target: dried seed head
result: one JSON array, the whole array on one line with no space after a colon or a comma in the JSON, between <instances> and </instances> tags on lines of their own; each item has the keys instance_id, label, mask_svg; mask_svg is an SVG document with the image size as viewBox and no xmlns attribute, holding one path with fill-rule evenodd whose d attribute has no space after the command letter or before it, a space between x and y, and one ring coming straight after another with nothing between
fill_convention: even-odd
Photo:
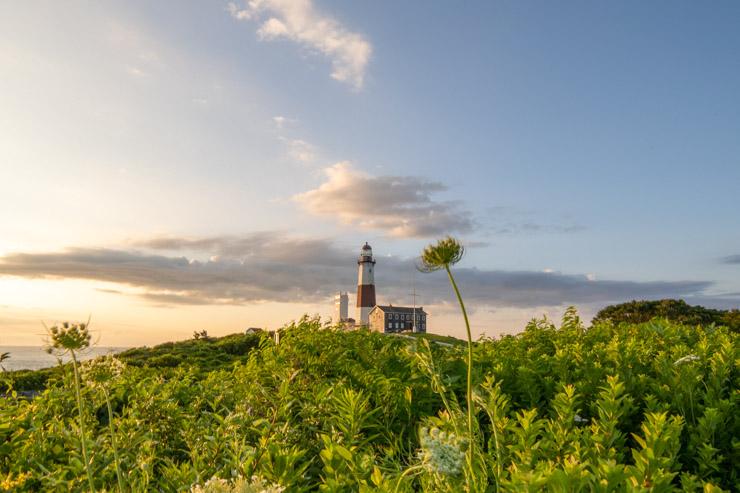
<instances>
[{"instance_id":1,"label":"dried seed head","mask_svg":"<svg viewBox=\"0 0 740 493\"><path fill-rule=\"evenodd\" d=\"M417 268L423 272L430 272L444 268L455 264L461 260L464 254L464 248L458 240L449 236L438 241L436 245L429 245L423 251L420 260L421 264Z\"/></svg>"},{"instance_id":2,"label":"dried seed head","mask_svg":"<svg viewBox=\"0 0 740 493\"><path fill-rule=\"evenodd\" d=\"M50 338L48 350L56 350L63 353L69 351L78 351L86 348L90 346L91 334L89 333L88 324L71 324L68 322L64 322L61 327L57 326L53 326L48 329Z\"/></svg>"}]
</instances>

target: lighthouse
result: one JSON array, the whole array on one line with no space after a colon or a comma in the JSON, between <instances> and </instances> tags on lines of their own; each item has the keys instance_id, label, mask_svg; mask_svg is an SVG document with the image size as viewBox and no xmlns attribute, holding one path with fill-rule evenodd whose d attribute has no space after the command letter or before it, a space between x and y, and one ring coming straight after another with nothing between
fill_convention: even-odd
<instances>
[{"instance_id":1,"label":"lighthouse","mask_svg":"<svg viewBox=\"0 0 740 493\"><path fill-rule=\"evenodd\" d=\"M372 254L372 250L367 241L362 248L358 261L357 313L356 318L358 326L368 326L370 311L376 306L374 278L374 269L375 261Z\"/></svg>"}]
</instances>

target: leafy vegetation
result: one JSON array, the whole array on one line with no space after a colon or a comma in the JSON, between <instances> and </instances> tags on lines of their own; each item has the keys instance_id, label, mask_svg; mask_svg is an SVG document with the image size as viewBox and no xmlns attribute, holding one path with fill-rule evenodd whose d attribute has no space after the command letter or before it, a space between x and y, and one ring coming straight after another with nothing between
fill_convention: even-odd
<instances>
[{"instance_id":1,"label":"leafy vegetation","mask_svg":"<svg viewBox=\"0 0 740 493\"><path fill-rule=\"evenodd\" d=\"M735 332L740 332L740 310L723 310L711 309L700 306L692 306L681 300L665 299L654 301L633 301L606 307L598 312L593 320L594 324L603 321L609 321L615 323L628 323L633 324L647 322L655 318L662 318L687 325L698 325L707 326L711 324L723 325Z\"/></svg>"},{"instance_id":2,"label":"leafy vegetation","mask_svg":"<svg viewBox=\"0 0 740 493\"><path fill-rule=\"evenodd\" d=\"M362 331L347 332L324 326L318 320L304 319L282 329L279 345L267 334L254 336L255 345L228 344L234 352L247 351L218 366L209 355L172 367L146 364L143 352L130 353L115 373L99 378L112 363L105 359L80 364L80 414L71 367L50 376L45 391L32 400L15 397L0 400L0 490L16 491L322 491L703 491L738 490L740 453L737 334L719 326L695 327L662 320L639 324L598 323L587 329L571 309L558 327L546 320L532 321L521 334L473 343L473 440L468 437L466 400L467 344L440 345L422 338L409 339ZM194 349L213 348L220 340L201 340L168 346Z\"/></svg>"}]
</instances>

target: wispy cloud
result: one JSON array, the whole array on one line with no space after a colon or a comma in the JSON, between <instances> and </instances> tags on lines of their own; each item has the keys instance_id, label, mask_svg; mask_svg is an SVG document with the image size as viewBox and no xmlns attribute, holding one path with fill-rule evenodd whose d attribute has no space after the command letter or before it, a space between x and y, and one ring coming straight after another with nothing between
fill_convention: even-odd
<instances>
[{"instance_id":1,"label":"wispy cloud","mask_svg":"<svg viewBox=\"0 0 740 493\"><path fill-rule=\"evenodd\" d=\"M356 282L355 248L341 247L327 239L296 238L275 232L264 232L237 237L186 238L172 237L151 239L134 244L131 250L76 248L50 253L13 253L0 258L0 275L34 278L85 279L117 283L138 288L143 298L154 304L246 304L265 301L325 303L337 291L351 289ZM489 270L457 266L456 275L466 298L472 306L529 308L575 304L605 304L635 299L682 298L690 302L719 307L736 307L740 298L735 294L714 296L707 292L715 285L709 281L663 281L597 280L589 275L554 272ZM380 301L400 303L408 299L408 282L414 267L414 259L391 256L380 256L377 263L376 282ZM416 276L416 288L425 305L437 305L451 301L450 287L443 273Z\"/></svg>"},{"instance_id":2,"label":"wispy cloud","mask_svg":"<svg viewBox=\"0 0 740 493\"><path fill-rule=\"evenodd\" d=\"M292 124L297 123L297 119L287 117L280 115L272 117L272 120L275 126L278 130L282 130L285 127Z\"/></svg>"},{"instance_id":3,"label":"wispy cloud","mask_svg":"<svg viewBox=\"0 0 740 493\"><path fill-rule=\"evenodd\" d=\"M341 162L325 169L327 180L317 188L294 196L294 200L312 214L335 217L346 223L365 229L379 230L396 237L428 237L457 232L467 233L472 231L474 223L470 212L461 208L461 203L453 201L434 201L433 194L447 190L444 184L411 176L373 176L357 170L348 162Z\"/></svg>"},{"instance_id":4,"label":"wispy cloud","mask_svg":"<svg viewBox=\"0 0 740 493\"><path fill-rule=\"evenodd\" d=\"M312 144L302 139L284 139L288 149L288 156L292 159L300 163L304 163L306 164L314 162L316 159L317 148Z\"/></svg>"},{"instance_id":5,"label":"wispy cloud","mask_svg":"<svg viewBox=\"0 0 740 493\"><path fill-rule=\"evenodd\" d=\"M280 115L272 118L273 125L276 132L278 140L283 143L286 149L287 156L292 160L300 164L310 164L316 162L319 152L319 148L310 142L301 138L296 138L290 135L291 127L295 127L298 123L297 119Z\"/></svg>"},{"instance_id":6,"label":"wispy cloud","mask_svg":"<svg viewBox=\"0 0 740 493\"><path fill-rule=\"evenodd\" d=\"M348 30L334 18L319 11L310 0L247 0L243 7L233 2L228 4L228 10L235 19L247 21L262 21L257 33L262 40L287 39L297 43L307 49L322 53L332 61L332 78L350 84L356 91L363 88L365 73L372 51L372 46L362 35Z\"/></svg>"},{"instance_id":7,"label":"wispy cloud","mask_svg":"<svg viewBox=\"0 0 740 493\"><path fill-rule=\"evenodd\" d=\"M724 257L720 259L721 263L726 264L740 264L740 254L736 254L738 255L732 255Z\"/></svg>"},{"instance_id":8,"label":"wispy cloud","mask_svg":"<svg viewBox=\"0 0 740 493\"><path fill-rule=\"evenodd\" d=\"M542 216L548 215L543 211L536 212L524 210L516 207L500 206L487 208L485 215L485 229L489 234L498 235L516 235L514 236L541 234L572 234L587 231L589 227L566 220L568 218L547 219Z\"/></svg>"}]
</instances>

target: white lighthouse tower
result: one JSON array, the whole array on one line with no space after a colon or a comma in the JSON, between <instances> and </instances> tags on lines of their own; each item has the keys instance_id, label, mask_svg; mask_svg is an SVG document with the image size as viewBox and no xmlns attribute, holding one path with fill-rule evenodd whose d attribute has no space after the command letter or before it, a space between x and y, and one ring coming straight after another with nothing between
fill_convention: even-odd
<instances>
[{"instance_id":1,"label":"white lighthouse tower","mask_svg":"<svg viewBox=\"0 0 740 493\"><path fill-rule=\"evenodd\" d=\"M365 243L358 259L358 276L357 299L357 312L356 321L359 326L369 326L369 314L376 304L374 280L374 269L375 261L372 254L372 250L368 243Z\"/></svg>"}]
</instances>

